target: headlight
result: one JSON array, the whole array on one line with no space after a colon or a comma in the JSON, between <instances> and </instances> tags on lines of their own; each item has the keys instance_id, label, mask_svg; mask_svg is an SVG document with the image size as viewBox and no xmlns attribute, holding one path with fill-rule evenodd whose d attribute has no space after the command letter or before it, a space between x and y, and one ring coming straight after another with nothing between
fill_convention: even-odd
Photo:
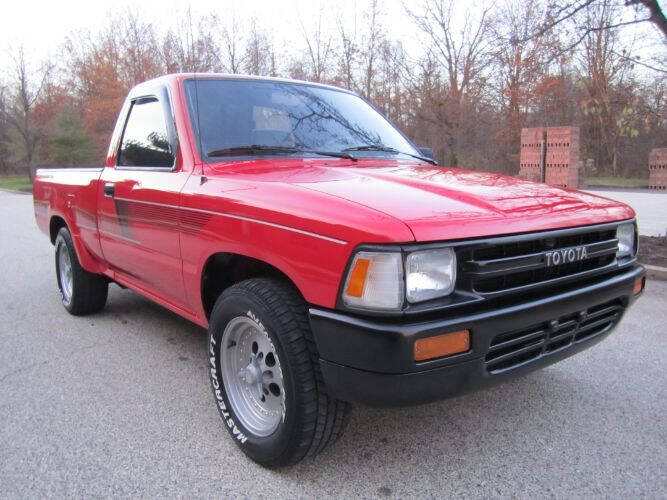
<instances>
[{"instance_id":1,"label":"headlight","mask_svg":"<svg viewBox=\"0 0 667 500\"><path fill-rule=\"evenodd\" d=\"M347 277L343 292L343 300L346 305L359 308L372 309L399 309L403 306L404 293L402 255L400 252L369 252L363 251L356 254Z\"/></svg>"},{"instance_id":2,"label":"headlight","mask_svg":"<svg viewBox=\"0 0 667 500\"><path fill-rule=\"evenodd\" d=\"M634 223L624 223L617 226L616 236L618 240L618 246L617 257L622 257L633 256L635 253L635 227Z\"/></svg>"},{"instance_id":3,"label":"headlight","mask_svg":"<svg viewBox=\"0 0 667 500\"><path fill-rule=\"evenodd\" d=\"M418 251L407 254L405 261L405 274L403 263L403 254L399 252L382 252L360 251L354 257L344 284L342 296L344 305L355 308L386 310L401 310L405 296L411 304L449 295L454 290L456 279L456 256L451 248L431 250Z\"/></svg>"},{"instance_id":4,"label":"headlight","mask_svg":"<svg viewBox=\"0 0 667 500\"><path fill-rule=\"evenodd\" d=\"M456 279L456 257L454 251L450 248L413 252L408 255L406 261L406 296L408 301L412 303L428 300L448 295L453 291Z\"/></svg>"}]
</instances>

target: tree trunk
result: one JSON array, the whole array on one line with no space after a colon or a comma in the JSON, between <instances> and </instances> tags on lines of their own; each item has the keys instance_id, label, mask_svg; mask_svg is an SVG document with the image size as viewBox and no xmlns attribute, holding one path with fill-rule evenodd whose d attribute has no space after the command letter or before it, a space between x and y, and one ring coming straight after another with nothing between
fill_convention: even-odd
<instances>
[{"instance_id":1,"label":"tree trunk","mask_svg":"<svg viewBox=\"0 0 667 500\"><path fill-rule=\"evenodd\" d=\"M617 177L618 171L617 172L618 166L618 151L617 147L614 147L612 154L612 171L613 177Z\"/></svg>"},{"instance_id":2,"label":"tree trunk","mask_svg":"<svg viewBox=\"0 0 667 500\"><path fill-rule=\"evenodd\" d=\"M34 169L33 165L34 147L30 140L26 140L26 145L25 143L26 151L26 160L28 173L28 177L31 184L33 183L34 177Z\"/></svg>"}]
</instances>

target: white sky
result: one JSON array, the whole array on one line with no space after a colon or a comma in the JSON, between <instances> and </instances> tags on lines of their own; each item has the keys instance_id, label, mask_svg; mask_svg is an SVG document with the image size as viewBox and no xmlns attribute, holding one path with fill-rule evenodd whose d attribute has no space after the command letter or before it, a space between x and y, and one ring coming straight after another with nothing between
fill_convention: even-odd
<instances>
[{"instance_id":1,"label":"white sky","mask_svg":"<svg viewBox=\"0 0 667 500\"><path fill-rule=\"evenodd\" d=\"M6 48L22 45L29 56L38 58L55 57L66 36L77 30L96 30L107 24L110 13L123 12L129 9L139 14L142 20L152 22L159 30L174 25L175 13L185 13L189 2L181 0L142 0L138 2L127 0L67 0L63 1L23 0L10 0L3 3L0 19L0 65L6 62ZM240 20L256 18L259 26L272 32L275 41L293 42L293 46L299 42L300 33L295 14L298 9L304 19L315 19L319 4L319 0L192 0L189 4L194 16L214 11L224 20L225 13L233 9ZM416 30L405 20L401 0L382 0L382 8L385 14L383 22L396 38L404 40L408 45L417 43L414 34ZM361 12L368 3L363 0L335 0L327 2L322 0L324 6L340 5L348 12ZM335 22L324 17L323 21L335 28Z\"/></svg>"},{"instance_id":2,"label":"white sky","mask_svg":"<svg viewBox=\"0 0 667 500\"><path fill-rule=\"evenodd\" d=\"M29 60L34 61L57 57L65 37L76 30L95 30L107 25L110 13L121 12L130 9L139 14L142 20L153 22L158 31L174 24L175 13L184 13L188 5L187 0L85 0L9 0L3 3L0 19L0 82L8 71L8 49L23 45ZM271 32L275 43L279 46L284 43L288 47L302 47L300 31L295 17L297 9L304 19L315 19L320 4L333 7L332 14L339 4L350 16L365 9L368 4L366 0L192 0L188 2L194 15L215 11L224 21L225 12L235 11L238 18L243 19L256 18L259 26ZM401 40L409 54L421 53L417 29L404 15L402 0L380 0L385 17L381 20L390 33L390 38ZM655 31L655 36L649 36L649 51L664 51L667 45L661 44L657 29L647 24L642 24L634 28L641 32ZM470 5L469 0L459 0L461 8L459 15ZM335 29L335 20L325 17L324 21ZM647 53L642 47L634 47L641 52ZM418 0L404 0L410 5ZM667 0L661 0L664 10Z\"/></svg>"}]
</instances>

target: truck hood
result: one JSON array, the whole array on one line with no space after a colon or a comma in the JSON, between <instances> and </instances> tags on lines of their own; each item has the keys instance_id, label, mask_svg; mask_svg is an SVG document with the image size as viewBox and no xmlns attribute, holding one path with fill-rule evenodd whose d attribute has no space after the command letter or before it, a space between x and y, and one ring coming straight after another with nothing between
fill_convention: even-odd
<instances>
[{"instance_id":1,"label":"truck hood","mask_svg":"<svg viewBox=\"0 0 667 500\"><path fill-rule=\"evenodd\" d=\"M366 165L360 161L357 165L349 167L320 167L308 169L311 175L295 175L290 183L325 194L341 198L386 214L403 221L411 230L416 241L429 241L499 235L595 224L632 218L635 214L631 208L617 201L574 190L549 186L501 175L444 167L426 167L421 165L396 163L390 167Z\"/></svg>"}]
</instances>

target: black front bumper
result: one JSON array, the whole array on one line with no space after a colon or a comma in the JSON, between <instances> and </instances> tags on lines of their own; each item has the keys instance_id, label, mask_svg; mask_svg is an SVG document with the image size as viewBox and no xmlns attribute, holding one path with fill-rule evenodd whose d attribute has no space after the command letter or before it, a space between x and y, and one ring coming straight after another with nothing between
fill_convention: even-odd
<instances>
[{"instance_id":1,"label":"black front bumper","mask_svg":"<svg viewBox=\"0 0 667 500\"><path fill-rule=\"evenodd\" d=\"M457 315L449 312L447 318L414 319L402 320L357 317L323 309L310 308L311 326L320 355L320 363L325 382L330 393L340 399L372 406L402 406L429 402L490 386L507 379L548 365L589 347L606 337L618 322L623 313L636 297L633 290L635 280L644 276L644 268L638 266L623 273L577 289L518 304L498 307L488 310ZM544 349L523 362L498 370L490 369L486 359L491 345L497 335L523 330L573 316L585 317L587 311L595 311L600 305L611 303L618 309L617 320L579 340L574 333L570 342L562 342L553 349ZM424 362L414 362L414 340L463 329L471 331L471 349L465 353Z\"/></svg>"}]
</instances>

